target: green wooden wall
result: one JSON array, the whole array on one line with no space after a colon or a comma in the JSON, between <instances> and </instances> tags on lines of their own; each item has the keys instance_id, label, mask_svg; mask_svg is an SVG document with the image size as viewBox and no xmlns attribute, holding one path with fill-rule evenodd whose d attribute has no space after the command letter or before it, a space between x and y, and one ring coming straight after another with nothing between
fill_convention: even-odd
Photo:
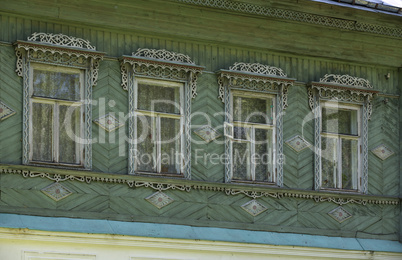
<instances>
[{"instance_id":1,"label":"green wooden wall","mask_svg":"<svg viewBox=\"0 0 402 260\"><path fill-rule=\"evenodd\" d=\"M284 116L284 141L300 134L313 145L313 123L309 106L306 83L318 80L326 73L345 74L368 79L381 94L373 100L373 114L369 124L369 150L381 144L387 145L396 154L383 162L369 151L369 195L400 196L400 131L401 125L400 108L401 81L397 58L402 56L400 51L391 48L402 40L365 34L354 35L349 32L329 30L336 35L329 37L325 31L322 41L319 32L327 28L286 23L273 19L267 21L250 17L243 17L238 21L232 21L234 13L223 14L203 8L199 9L185 5L174 22L181 17L186 25L194 23L188 17L198 12L206 26L198 34L180 35L180 27L162 29L160 22L171 18L172 14L167 11L163 17L147 13L155 2L144 3L132 17L142 16L147 21L159 22L154 34L147 31L154 23L142 24L138 21L130 20L118 27L117 13L113 14L113 24L108 25L101 21L88 21L88 16L83 14L85 22L78 25L80 12L67 13L68 5L59 10L64 18L56 21L53 4L41 11L44 18L38 18L31 10L30 14L11 12L0 8L0 98L18 112L13 116L0 122L0 164L21 164L22 150L22 79L15 74L15 54L12 42L25 39L34 32L61 33L90 40L99 50L107 53L107 57L100 64L98 84L93 89L93 98L105 106L98 105L93 107L93 119L108 112L127 113L128 107L127 92L122 89L118 56L129 55L138 48L165 49L189 55L198 64L206 67L197 84L198 95L192 102L192 112L202 112L209 115L211 125L222 133L223 116L215 114L224 111L224 105L218 97L217 70L226 69L235 62L257 62L282 68L290 78L297 78L297 84L290 88L288 96L289 105ZM338 206L330 202L316 203L312 200L297 198L274 199L265 197L258 200L269 208L267 212L254 217L239 207L251 199L243 195L229 196L220 191L196 190L189 192L170 190L164 192L176 200L170 205L159 210L143 199L156 191L145 187L133 189L122 183L83 182L71 181L63 182L74 194L56 203L40 191L53 182L43 178L26 178L12 174L0 174L0 211L35 215L114 219L128 221L140 221L290 232L339 236L399 239L400 205L369 205L349 204L342 206L354 215L350 220L340 223L328 216L328 212ZM127 174L127 145L117 132L106 133L93 123L93 137L100 141L93 145L93 171L102 173ZM284 188L312 190L314 177L313 166L314 153L307 148L298 154L288 146L284 145L286 159L284 167ZM202 153L224 153L224 145L212 142L206 145L192 131L192 138L200 143L192 143L192 180L214 183L224 183L224 165L211 163L195 157L196 150ZM235 27L246 21L256 27L261 26L259 30L231 39ZM289 36L271 37L283 28L288 34L300 30L306 34L305 38L289 43ZM220 18L232 25L225 34L222 28L218 31L204 31ZM191 123L194 129L209 123L204 116L193 116ZM350 39L349 51L341 51L347 44L340 44L340 50L333 47L339 42L336 38ZM266 24L280 27L268 33ZM240 39L258 42L241 44ZM375 46L364 43L371 38ZM259 31L266 31L267 35L260 36ZM14 4L10 2L5 6L10 9ZM91 7L104 10L99 4ZM277 47L282 40L285 46ZM311 45L312 38L318 45ZM120 129L127 133L127 126ZM327 57L323 50L325 45L327 50ZM382 52L393 49L387 55ZM390 72L390 79L385 77Z\"/></svg>"}]
</instances>

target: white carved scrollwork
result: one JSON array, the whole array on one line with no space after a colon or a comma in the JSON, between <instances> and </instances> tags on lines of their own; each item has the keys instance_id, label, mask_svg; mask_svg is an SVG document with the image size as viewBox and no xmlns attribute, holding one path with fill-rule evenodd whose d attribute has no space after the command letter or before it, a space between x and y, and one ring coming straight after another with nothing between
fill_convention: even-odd
<instances>
[{"instance_id":1,"label":"white carved scrollwork","mask_svg":"<svg viewBox=\"0 0 402 260\"><path fill-rule=\"evenodd\" d=\"M142 75L155 78L175 80L187 81L190 88L191 88L192 98L195 98L197 94L196 87L197 76L203 71L203 67L195 65L193 61L191 61L190 57L186 55L165 50L149 49L143 49L139 48L135 53L133 52L132 56L124 56L122 59L121 69L122 69L122 84L123 89L127 90L127 84L128 80L127 75L127 68L123 67L125 63L130 64L133 71L134 75Z\"/></svg>"},{"instance_id":2,"label":"white carved scrollwork","mask_svg":"<svg viewBox=\"0 0 402 260\"><path fill-rule=\"evenodd\" d=\"M283 72L283 70L282 69L275 67L258 63L251 63L235 62L230 68L229 66L229 70L237 71L254 73L258 74L275 76L286 77L288 76Z\"/></svg>"},{"instance_id":3,"label":"white carved scrollwork","mask_svg":"<svg viewBox=\"0 0 402 260\"><path fill-rule=\"evenodd\" d=\"M188 55L183 54L165 50L166 49L144 49L140 48L134 53L133 51L132 56L134 56L143 57L156 59L157 60L162 60L176 62L186 63L191 64L195 64Z\"/></svg>"},{"instance_id":4,"label":"white carved scrollwork","mask_svg":"<svg viewBox=\"0 0 402 260\"><path fill-rule=\"evenodd\" d=\"M330 202L334 203L338 205L353 204L366 205L366 204L389 205L399 205L399 199L390 197L374 198L361 195L358 198L354 197L350 197L346 194L333 196L330 194L325 195L314 192L310 192L291 190L284 190L278 191L274 190L268 191L266 189L262 190L249 189L249 187L239 188L225 188L218 184L216 185L209 184L205 185L201 185L198 183L169 183L146 181L136 180L134 176L128 180L126 175L100 175L96 176L83 173L78 175L72 174L49 173L41 171L35 171L23 170L16 168L11 168L7 167L0 167L0 174L17 174L21 175L25 178L44 178L56 182L73 181L85 183L97 182L119 184L125 184L132 188L148 188L159 191L174 190L188 192L192 192L193 190L223 192L229 196L246 196L254 199L264 197L275 199L281 199L290 198L308 200L313 200L317 203Z\"/></svg>"},{"instance_id":5,"label":"white carved scrollwork","mask_svg":"<svg viewBox=\"0 0 402 260\"><path fill-rule=\"evenodd\" d=\"M96 48L92 45L91 45L89 41L83 39L65 35L63 34L41 33L34 32L29 38L28 36L28 41L33 41L37 42L44 43L61 46L81 48L91 50L96 50Z\"/></svg>"},{"instance_id":6,"label":"white carved scrollwork","mask_svg":"<svg viewBox=\"0 0 402 260\"><path fill-rule=\"evenodd\" d=\"M348 75L347 75L325 74L323 78L320 78L320 82L325 83L332 83L353 87L373 88L369 81L366 79L355 77Z\"/></svg>"}]
</instances>

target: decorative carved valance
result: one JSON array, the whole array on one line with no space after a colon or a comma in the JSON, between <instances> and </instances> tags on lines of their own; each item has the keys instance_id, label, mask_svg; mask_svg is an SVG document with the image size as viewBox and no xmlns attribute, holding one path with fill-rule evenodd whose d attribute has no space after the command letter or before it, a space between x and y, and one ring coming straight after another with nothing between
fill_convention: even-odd
<instances>
[{"instance_id":1,"label":"decorative carved valance","mask_svg":"<svg viewBox=\"0 0 402 260\"><path fill-rule=\"evenodd\" d=\"M123 56L121 59L122 86L124 90L128 90L129 80L128 72L131 69L136 76L144 76L162 79L176 80L183 81L187 81L191 90L191 95L193 99L197 95L196 88L196 83L198 75L205 67L195 65L195 63L191 60L189 56L179 53L169 51L162 49L163 50L151 49L142 49L140 48L130 56ZM126 67L129 64L131 68Z\"/></svg>"},{"instance_id":2,"label":"decorative carved valance","mask_svg":"<svg viewBox=\"0 0 402 260\"><path fill-rule=\"evenodd\" d=\"M28 39L27 41L18 41L15 43L17 60L16 65L16 71L19 76L23 76L23 63L24 58L28 61L32 61L42 63L83 68L88 68L91 73L91 85L95 86L97 83L99 64L100 60L102 60L105 53L96 51L95 47L91 45L89 41L83 39L61 34L33 33Z\"/></svg>"},{"instance_id":3,"label":"decorative carved valance","mask_svg":"<svg viewBox=\"0 0 402 260\"><path fill-rule=\"evenodd\" d=\"M371 100L374 94L378 93L378 91L374 90L373 87L368 80L362 78L354 77L347 75L343 75L327 74L317 82L312 82L310 87L308 91L309 99L309 105L314 113L314 91L316 91L319 99L323 99L326 100L361 104L366 103L368 111L368 119L370 119L372 112L372 107Z\"/></svg>"},{"instance_id":4,"label":"decorative carved valance","mask_svg":"<svg viewBox=\"0 0 402 260\"><path fill-rule=\"evenodd\" d=\"M287 105L287 97L288 87L294 84L295 80L296 79L288 78L281 68L255 63L250 63L236 62L227 70L222 70L218 71L219 95L218 97L225 103L224 92L225 86L228 86L232 88L238 88L253 91L266 92L276 94L282 89L283 95L283 108L286 109Z\"/></svg>"}]
</instances>

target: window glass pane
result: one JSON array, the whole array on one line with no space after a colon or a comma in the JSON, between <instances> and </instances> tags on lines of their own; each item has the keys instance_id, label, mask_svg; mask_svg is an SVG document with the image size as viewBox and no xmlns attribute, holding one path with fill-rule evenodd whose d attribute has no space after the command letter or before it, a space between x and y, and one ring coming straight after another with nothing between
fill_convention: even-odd
<instances>
[{"instance_id":1,"label":"window glass pane","mask_svg":"<svg viewBox=\"0 0 402 260\"><path fill-rule=\"evenodd\" d=\"M133 152L135 157L134 159L136 162L138 171L149 172L156 172L156 156L157 152L156 139L156 133L155 122L156 118L141 115L137 117L137 150Z\"/></svg>"},{"instance_id":2,"label":"window glass pane","mask_svg":"<svg viewBox=\"0 0 402 260\"><path fill-rule=\"evenodd\" d=\"M354 135L358 134L357 110L347 110L332 108L325 108L325 106L322 110L322 131L324 132L344 134Z\"/></svg>"},{"instance_id":3,"label":"window glass pane","mask_svg":"<svg viewBox=\"0 0 402 260\"><path fill-rule=\"evenodd\" d=\"M37 161L53 162L52 150L53 122L53 104L48 104L38 103L32 102L32 140L33 140L31 148L33 153L32 160Z\"/></svg>"},{"instance_id":4,"label":"window glass pane","mask_svg":"<svg viewBox=\"0 0 402 260\"><path fill-rule=\"evenodd\" d=\"M182 158L181 154L181 145L180 138L181 140L180 127L180 119L164 118L160 118L161 126L160 132L161 134L161 154L160 158L161 162L161 173L175 173L179 174L181 172L180 167L180 163Z\"/></svg>"},{"instance_id":5,"label":"window glass pane","mask_svg":"<svg viewBox=\"0 0 402 260\"><path fill-rule=\"evenodd\" d=\"M272 130L260 129L255 129L255 154L253 160L255 164L255 181L273 182L272 162L272 149L273 145L272 140Z\"/></svg>"},{"instance_id":6,"label":"window glass pane","mask_svg":"<svg viewBox=\"0 0 402 260\"><path fill-rule=\"evenodd\" d=\"M77 164L80 162L79 153L79 144L74 140L75 136L80 137L80 107L77 107L65 105L59 105L59 163L66 163Z\"/></svg>"},{"instance_id":7,"label":"window glass pane","mask_svg":"<svg viewBox=\"0 0 402 260\"><path fill-rule=\"evenodd\" d=\"M268 124L272 124L273 120L272 115L272 98L263 99L234 96L233 105L233 117L234 121L238 121L254 123Z\"/></svg>"},{"instance_id":8,"label":"window glass pane","mask_svg":"<svg viewBox=\"0 0 402 260\"><path fill-rule=\"evenodd\" d=\"M138 86L138 109L159 112L180 114L180 87L172 87L156 86L149 84L140 83Z\"/></svg>"},{"instance_id":9,"label":"window glass pane","mask_svg":"<svg viewBox=\"0 0 402 260\"><path fill-rule=\"evenodd\" d=\"M234 139L250 140L250 134L251 128L245 127L234 126Z\"/></svg>"},{"instance_id":10,"label":"window glass pane","mask_svg":"<svg viewBox=\"0 0 402 260\"><path fill-rule=\"evenodd\" d=\"M321 157L322 177L322 187L327 188L336 188L337 183L336 181L338 169L337 164L338 159L337 158L337 138L332 138L321 136L321 146L322 152L321 150L322 159Z\"/></svg>"},{"instance_id":11,"label":"window glass pane","mask_svg":"<svg viewBox=\"0 0 402 260\"><path fill-rule=\"evenodd\" d=\"M70 73L41 70L35 69L33 72L33 95L39 97L44 97L61 99L66 100L76 101L80 100L80 73Z\"/></svg>"},{"instance_id":12,"label":"window glass pane","mask_svg":"<svg viewBox=\"0 0 402 260\"><path fill-rule=\"evenodd\" d=\"M233 179L242 180L252 180L251 172L250 153L250 142L239 142L233 141L232 145L233 153Z\"/></svg>"},{"instance_id":13,"label":"window glass pane","mask_svg":"<svg viewBox=\"0 0 402 260\"><path fill-rule=\"evenodd\" d=\"M358 158L358 141L356 140L345 139L341 139L342 145L341 143L342 149L342 188L347 189L357 189L357 184Z\"/></svg>"}]
</instances>

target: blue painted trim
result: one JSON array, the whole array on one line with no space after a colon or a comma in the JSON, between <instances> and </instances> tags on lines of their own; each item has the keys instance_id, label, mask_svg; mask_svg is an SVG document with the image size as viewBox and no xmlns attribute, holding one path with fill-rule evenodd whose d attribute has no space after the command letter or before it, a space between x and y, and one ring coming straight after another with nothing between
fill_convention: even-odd
<instances>
[{"instance_id":1,"label":"blue painted trim","mask_svg":"<svg viewBox=\"0 0 402 260\"><path fill-rule=\"evenodd\" d=\"M104 220L80 219L67 218L45 217L10 214L0 214L0 227L7 228L25 228L35 230L61 232L127 235L132 236L162 238L191 239L242 243L249 243L284 246L294 246L349 250L379 251L386 252L395 252L402 253L402 244L396 241L334 237L288 233L281 233L232 229L204 227L196 227L181 225L128 222Z\"/></svg>"}]
</instances>

